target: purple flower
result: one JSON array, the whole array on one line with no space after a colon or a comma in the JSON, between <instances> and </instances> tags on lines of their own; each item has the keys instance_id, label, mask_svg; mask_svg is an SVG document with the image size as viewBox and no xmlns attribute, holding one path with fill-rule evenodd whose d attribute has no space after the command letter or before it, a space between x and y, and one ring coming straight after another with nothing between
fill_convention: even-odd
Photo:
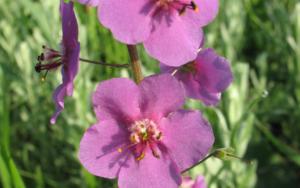
<instances>
[{"instance_id":1,"label":"purple flower","mask_svg":"<svg viewBox=\"0 0 300 188\"><path fill-rule=\"evenodd\" d=\"M207 188L204 177L200 175L198 176L197 176L196 180L194 180L190 177L184 177L182 178L182 182L181 187L184 188Z\"/></svg>"},{"instance_id":2,"label":"purple flower","mask_svg":"<svg viewBox=\"0 0 300 188\"><path fill-rule=\"evenodd\" d=\"M61 0L60 5L60 11L62 19L62 33L63 35L61 45L61 50L59 51L43 46L44 51L38 58L39 63L35 66L36 72L46 71L45 75L50 71L62 66L62 76L63 80L62 84L57 87L53 94L53 99L56 106L56 110L50 121L53 125L55 123L58 116L62 111L64 107L64 96L72 96L73 92L73 81L78 71L79 59L80 45L78 41L78 27L75 15L73 8L73 2L65 3ZM47 62L43 65L42 62Z\"/></svg>"},{"instance_id":3,"label":"purple flower","mask_svg":"<svg viewBox=\"0 0 300 188\"><path fill-rule=\"evenodd\" d=\"M214 136L210 125L202 116L200 112L194 111L180 110L184 102L184 93L180 84L175 78L168 74L164 74L145 78L139 85L126 78L117 78L102 82L97 88L93 96L93 100L94 108L97 118L101 122L92 126L86 131L80 143L79 158L84 167L91 173L97 176L108 178L114 178L118 177L118 183L120 188L131 188L150 187L154 188L169 187L167 188L178 187L181 183L181 179L180 172L190 167L206 156L214 141Z\"/></svg>"},{"instance_id":4,"label":"purple flower","mask_svg":"<svg viewBox=\"0 0 300 188\"><path fill-rule=\"evenodd\" d=\"M218 0L125 0L98 0L98 16L100 21L103 25L111 30L115 38L122 42L129 44L144 43L145 48L149 54L163 63L170 66L179 66L196 58L198 49L203 37L203 32L201 28L208 24L214 19L218 12ZM96 5L97 1L90 0L88 4ZM79 0L83 4L85 0Z\"/></svg>"},{"instance_id":5,"label":"purple flower","mask_svg":"<svg viewBox=\"0 0 300 188\"><path fill-rule=\"evenodd\" d=\"M161 71L166 72L173 73L177 79L181 81L184 86L186 93L188 97L201 100L207 105L215 105L219 102L221 94L231 83L233 79L233 76L231 70L230 65L226 59L222 57L217 55L213 49L204 49L199 52L198 56L195 60L180 67L171 67L161 64Z\"/></svg>"}]
</instances>

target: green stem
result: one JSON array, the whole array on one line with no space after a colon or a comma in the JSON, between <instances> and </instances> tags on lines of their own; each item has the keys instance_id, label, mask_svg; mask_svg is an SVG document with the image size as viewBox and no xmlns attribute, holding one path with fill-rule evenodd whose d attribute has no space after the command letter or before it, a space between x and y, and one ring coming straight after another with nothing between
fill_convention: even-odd
<instances>
[{"instance_id":1,"label":"green stem","mask_svg":"<svg viewBox=\"0 0 300 188\"><path fill-rule=\"evenodd\" d=\"M82 58L80 58L80 61L82 61L87 63L100 65L114 67L127 67L130 65L128 64L112 64L101 62L90 60Z\"/></svg>"},{"instance_id":2,"label":"green stem","mask_svg":"<svg viewBox=\"0 0 300 188\"><path fill-rule=\"evenodd\" d=\"M141 69L141 65L138 54L137 49L135 45L127 45L128 50L131 62L131 64L130 62L132 68L133 74L134 79L137 84L139 84L143 79L143 77Z\"/></svg>"},{"instance_id":3,"label":"green stem","mask_svg":"<svg viewBox=\"0 0 300 188\"><path fill-rule=\"evenodd\" d=\"M211 157L215 155L216 151L214 151L211 153L202 160L197 163L189 168L183 171L182 174L192 169L205 161Z\"/></svg>"}]
</instances>

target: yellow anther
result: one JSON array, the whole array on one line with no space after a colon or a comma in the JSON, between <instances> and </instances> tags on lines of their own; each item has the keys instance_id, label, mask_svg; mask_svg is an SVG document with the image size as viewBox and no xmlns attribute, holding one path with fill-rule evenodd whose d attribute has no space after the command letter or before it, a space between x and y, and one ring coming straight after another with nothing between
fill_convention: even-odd
<instances>
[{"instance_id":1,"label":"yellow anther","mask_svg":"<svg viewBox=\"0 0 300 188\"><path fill-rule=\"evenodd\" d=\"M41 77L41 82L44 82L46 80L45 77Z\"/></svg>"},{"instance_id":2,"label":"yellow anther","mask_svg":"<svg viewBox=\"0 0 300 188\"><path fill-rule=\"evenodd\" d=\"M136 158L137 162L138 161L142 160L145 156L145 152L142 152L141 155Z\"/></svg>"},{"instance_id":3,"label":"yellow anther","mask_svg":"<svg viewBox=\"0 0 300 188\"><path fill-rule=\"evenodd\" d=\"M198 12L199 11L198 7L194 1L191 1L191 4L190 4L192 8L195 12Z\"/></svg>"},{"instance_id":4,"label":"yellow anther","mask_svg":"<svg viewBox=\"0 0 300 188\"><path fill-rule=\"evenodd\" d=\"M194 9L195 12L199 12L199 10L198 6L195 6Z\"/></svg>"},{"instance_id":5,"label":"yellow anther","mask_svg":"<svg viewBox=\"0 0 300 188\"><path fill-rule=\"evenodd\" d=\"M121 152L122 154L123 150L122 148L118 148L117 150L120 154Z\"/></svg>"}]
</instances>

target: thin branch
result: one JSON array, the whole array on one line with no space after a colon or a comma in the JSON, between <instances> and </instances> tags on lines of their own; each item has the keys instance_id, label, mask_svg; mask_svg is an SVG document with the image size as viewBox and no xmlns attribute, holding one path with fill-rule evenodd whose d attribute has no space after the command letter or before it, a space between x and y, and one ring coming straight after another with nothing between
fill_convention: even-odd
<instances>
[{"instance_id":1,"label":"thin branch","mask_svg":"<svg viewBox=\"0 0 300 188\"><path fill-rule=\"evenodd\" d=\"M141 65L138 54L137 49L135 45L127 45L128 50L131 61L131 65L133 73L133 76L136 83L138 84L142 81L143 77L141 69Z\"/></svg>"},{"instance_id":2,"label":"thin branch","mask_svg":"<svg viewBox=\"0 0 300 188\"><path fill-rule=\"evenodd\" d=\"M127 67L130 65L128 64L113 64L101 62L90 60L82 58L80 58L80 62L81 61L92 64L107 66L112 67Z\"/></svg>"}]
</instances>

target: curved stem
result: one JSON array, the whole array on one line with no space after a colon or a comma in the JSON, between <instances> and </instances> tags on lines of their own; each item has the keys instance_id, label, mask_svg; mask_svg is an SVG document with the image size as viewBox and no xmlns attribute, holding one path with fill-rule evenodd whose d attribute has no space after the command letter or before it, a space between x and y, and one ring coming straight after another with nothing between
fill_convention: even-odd
<instances>
[{"instance_id":1,"label":"curved stem","mask_svg":"<svg viewBox=\"0 0 300 188\"><path fill-rule=\"evenodd\" d=\"M216 151L214 151L211 153L203 159L194 165L187 169L182 172L182 174L188 171L202 163L211 157L215 155Z\"/></svg>"},{"instance_id":2,"label":"curved stem","mask_svg":"<svg viewBox=\"0 0 300 188\"><path fill-rule=\"evenodd\" d=\"M141 69L141 66L138 54L137 49L135 45L127 45L128 50L131 61L131 65L133 73L133 76L136 83L138 84L142 81L143 77Z\"/></svg>"},{"instance_id":3,"label":"curved stem","mask_svg":"<svg viewBox=\"0 0 300 188\"><path fill-rule=\"evenodd\" d=\"M105 66L116 67L127 67L130 65L128 64L112 64L101 62L90 60L82 58L80 58L80 62L81 61L92 64L96 64Z\"/></svg>"}]
</instances>

